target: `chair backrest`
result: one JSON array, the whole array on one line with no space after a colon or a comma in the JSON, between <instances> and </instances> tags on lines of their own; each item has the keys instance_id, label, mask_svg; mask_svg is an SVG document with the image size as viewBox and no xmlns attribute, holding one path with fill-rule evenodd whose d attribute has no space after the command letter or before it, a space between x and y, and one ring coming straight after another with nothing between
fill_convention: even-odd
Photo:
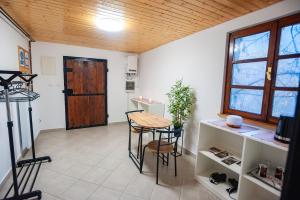
<instances>
[{"instance_id":1,"label":"chair backrest","mask_svg":"<svg viewBox=\"0 0 300 200\"><path fill-rule=\"evenodd\" d=\"M157 130L157 131L159 134L159 147L161 146L170 145L174 145L174 148L177 149L178 138L179 139L181 137L182 133L182 128L177 128L179 129L169 130ZM161 142L164 141L164 143Z\"/></svg>"},{"instance_id":2,"label":"chair backrest","mask_svg":"<svg viewBox=\"0 0 300 200\"><path fill-rule=\"evenodd\" d=\"M145 110L131 110L133 111L129 111L125 112L125 116L126 115L129 126L131 126L131 120L129 118L129 114L132 113L138 112L142 112Z\"/></svg>"}]
</instances>

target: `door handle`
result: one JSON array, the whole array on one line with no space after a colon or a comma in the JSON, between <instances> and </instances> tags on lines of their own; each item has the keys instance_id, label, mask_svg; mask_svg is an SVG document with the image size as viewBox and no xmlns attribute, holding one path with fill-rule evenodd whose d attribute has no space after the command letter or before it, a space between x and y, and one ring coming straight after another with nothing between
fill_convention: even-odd
<instances>
[{"instance_id":1,"label":"door handle","mask_svg":"<svg viewBox=\"0 0 300 200\"><path fill-rule=\"evenodd\" d=\"M269 67L268 66L266 74L267 76L267 80L271 81L269 80L271 80L271 75L272 69L273 68Z\"/></svg>"},{"instance_id":2,"label":"door handle","mask_svg":"<svg viewBox=\"0 0 300 200\"><path fill-rule=\"evenodd\" d=\"M73 89L66 89L61 92L67 95L72 95L73 93Z\"/></svg>"}]
</instances>

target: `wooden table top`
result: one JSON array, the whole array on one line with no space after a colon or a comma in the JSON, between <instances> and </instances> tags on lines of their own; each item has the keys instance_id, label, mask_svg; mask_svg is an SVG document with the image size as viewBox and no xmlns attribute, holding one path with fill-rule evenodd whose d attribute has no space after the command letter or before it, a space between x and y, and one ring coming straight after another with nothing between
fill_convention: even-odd
<instances>
[{"instance_id":1,"label":"wooden table top","mask_svg":"<svg viewBox=\"0 0 300 200\"><path fill-rule=\"evenodd\" d=\"M140 126L142 127L149 128L165 128L171 126L172 122L169 120L158 115L153 114L145 112L136 112L128 115L129 119L130 119Z\"/></svg>"}]
</instances>

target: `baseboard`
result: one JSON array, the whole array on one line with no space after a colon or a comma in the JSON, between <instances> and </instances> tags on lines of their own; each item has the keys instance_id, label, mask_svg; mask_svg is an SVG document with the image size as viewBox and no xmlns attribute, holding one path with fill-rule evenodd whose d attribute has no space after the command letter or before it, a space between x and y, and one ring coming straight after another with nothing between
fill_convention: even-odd
<instances>
[{"instance_id":1,"label":"baseboard","mask_svg":"<svg viewBox=\"0 0 300 200\"><path fill-rule=\"evenodd\" d=\"M64 131L67 129L65 128L55 128L53 129L44 129L39 132L42 133L46 133L60 131ZM128 122L126 121L122 121L118 122L111 122L107 124L109 125L115 125L124 124Z\"/></svg>"},{"instance_id":2,"label":"baseboard","mask_svg":"<svg viewBox=\"0 0 300 200\"><path fill-rule=\"evenodd\" d=\"M111 122L107 124L109 125L116 125L128 123L127 121L121 121L119 122Z\"/></svg>"},{"instance_id":3,"label":"baseboard","mask_svg":"<svg viewBox=\"0 0 300 200\"><path fill-rule=\"evenodd\" d=\"M59 131L66 130L65 128L57 128L53 129L46 129L40 130L40 133L46 133Z\"/></svg>"},{"instance_id":4,"label":"baseboard","mask_svg":"<svg viewBox=\"0 0 300 200\"><path fill-rule=\"evenodd\" d=\"M192 158L196 159L196 155L187 149L185 148L183 148L183 154L191 156ZM182 147L178 145L180 149Z\"/></svg>"}]
</instances>

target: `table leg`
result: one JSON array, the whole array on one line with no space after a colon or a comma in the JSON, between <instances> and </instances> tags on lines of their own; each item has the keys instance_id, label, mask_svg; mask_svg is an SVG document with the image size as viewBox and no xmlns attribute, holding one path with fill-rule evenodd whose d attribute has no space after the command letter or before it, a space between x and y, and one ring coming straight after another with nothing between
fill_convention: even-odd
<instances>
[{"instance_id":1,"label":"table leg","mask_svg":"<svg viewBox=\"0 0 300 200\"><path fill-rule=\"evenodd\" d=\"M167 167L169 164L169 153L167 153ZM170 133L168 133L168 143L170 143ZM170 131L170 125L168 128L168 131Z\"/></svg>"},{"instance_id":2,"label":"table leg","mask_svg":"<svg viewBox=\"0 0 300 200\"><path fill-rule=\"evenodd\" d=\"M129 140L128 144L129 158L131 155L131 121L129 124Z\"/></svg>"},{"instance_id":3,"label":"table leg","mask_svg":"<svg viewBox=\"0 0 300 200\"><path fill-rule=\"evenodd\" d=\"M140 155L140 162L141 164L141 160L144 158L142 158L143 154L142 156L142 150L143 136L144 127L141 127L140 138L140 153L139 151ZM140 173L142 173L142 166L140 163Z\"/></svg>"}]
</instances>

